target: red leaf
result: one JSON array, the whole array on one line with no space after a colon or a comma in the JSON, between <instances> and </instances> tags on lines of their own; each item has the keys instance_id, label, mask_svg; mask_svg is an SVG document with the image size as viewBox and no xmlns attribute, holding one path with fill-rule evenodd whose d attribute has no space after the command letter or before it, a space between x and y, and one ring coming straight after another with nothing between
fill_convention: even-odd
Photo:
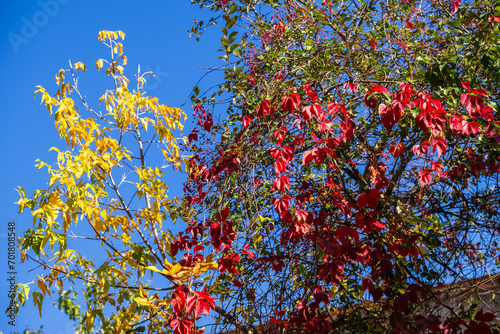
<instances>
[{"instance_id":1,"label":"red leaf","mask_svg":"<svg viewBox=\"0 0 500 334\"><path fill-rule=\"evenodd\" d=\"M464 334L492 334L491 328L483 322L470 321L469 324L468 329L464 331Z\"/></svg>"},{"instance_id":2,"label":"red leaf","mask_svg":"<svg viewBox=\"0 0 500 334\"><path fill-rule=\"evenodd\" d=\"M309 213L304 209L297 209L296 211L295 209L295 214L298 220L302 222L306 222L308 219Z\"/></svg>"},{"instance_id":3,"label":"red leaf","mask_svg":"<svg viewBox=\"0 0 500 334\"><path fill-rule=\"evenodd\" d=\"M433 162L431 159L432 169L437 172L438 176L441 177L443 176L443 172L442 170L443 166L442 164L438 162Z\"/></svg>"},{"instance_id":4,"label":"red leaf","mask_svg":"<svg viewBox=\"0 0 500 334\"><path fill-rule=\"evenodd\" d=\"M281 177L277 177L274 182L273 185L272 189L276 189L280 192L282 192L284 188L289 189L290 187L290 181L288 177L287 176L283 176Z\"/></svg>"},{"instance_id":5,"label":"red leaf","mask_svg":"<svg viewBox=\"0 0 500 334\"><path fill-rule=\"evenodd\" d=\"M448 145L446 141L447 140L435 138L437 139L433 139L433 149L431 153L431 154L435 151L437 151L438 157L443 154L446 154L446 149L448 146Z\"/></svg>"},{"instance_id":6,"label":"red leaf","mask_svg":"<svg viewBox=\"0 0 500 334\"><path fill-rule=\"evenodd\" d=\"M300 102L300 97L297 93L293 93L290 95L285 95L281 103L281 108L282 106L283 111L290 113L291 112L299 106Z\"/></svg>"},{"instance_id":7,"label":"red leaf","mask_svg":"<svg viewBox=\"0 0 500 334\"><path fill-rule=\"evenodd\" d=\"M347 235L351 237L354 241L359 242L359 234L357 230L351 227L345 226L343 227L342 228L343 232Z\"/></svg>"},{"instance_id":8,"label":"red leaf","mask_svg":"<svg viewBox=\"0 0 500 334\"><path fill-rule=\"evenodd\" d=\"M374 109L376 106L376 100L372 97L370 97L370 93L368 92L364 94L364 102L367 107L371 109Z\"/></svg>"},{"instance_id":9,"label":"red leaf","mask_svg":"<svg viewBox=\"0 0 500 334\"><path fill-rule=\"evenodd\" d=\"M274 164L276 174L280 174L282 172L286 169L287 164L286 160L282 159L277 159Z\"/></svg>"},{"instance_id":10,"label":"red leaf","mask_svg":"<svg viewBox=\"0 0 500 334\"><path fill-rule=\"evenodd\" d=\"M342 133L342 139L345 141L347 141L353 138L355 129L356 129L356 125L352 120L348 119L345 123L341 123L340 126Z\"/></svg>"},{"instance_id":11,"label":"red leaf","mask_svg":"<svg viewBox=\"0 0 500 334\"><path fill-rule=\"evenodd\" d=\"M306 93L313 102L316 102L318 99L317 95L311 87L310 85L310 81L309 80L305 86L304 91L305 89Z\"/></svg>"},{"instance_id":12,"label":"red leaf","mask_svg":"<svg viewBox=\"0 0 500 334\"><path fill-rule=\"evenodd\" d=\"M169 325L172 328L174 328L174 334L191 334L193 333L191 329L192 323L193 323L193 319L187 318L179 319L175 318L171 318Z\"/></svg>"},{"instance_id":13,"label":"red leaf","mask_svg":"<svg viewBox=\"0 0 500 334\"><path fill-rule=\"evenodd\" d=\"M203 121L203 125L202 125L205 131L206 130L208 132L210 131L212 126L213 126L213 120L210 116L204 123Z\"/></svg>"},{"instance_id":14,"label":"red leaf","mask_svg":"<svg viewBox=\"0 0 500 334\"><path fill-rule=\"evenodd\" d=\"M355 93L357 92L357 88L358 89L356 84L352 83L345 82L344 84L343 82L343 85L344 89L348 89Z\"/></svg>"},{"instance_id":15,"label":"red leaf","mask_svg":"<svg viewBox=\"0 0 500 334\"><path fill-rule=\"evenodd\" d=\"M461 97L460 99L461 103L463 106L467 106L470 105L470 95L468 94L463 93L462 95L461 93Z\"/></svg>"},{"instance_id":16,"label":"red leaf","mask_svg":"<svg viewBox=\"0 0 500 334\"><path fill-rule=\"evenodd\" d=\"M475 135L480 132L480 124L476 122L471 122L466 125L466 127L471 130L468 130L474 134L472 135Z\"/></svg>"},{"instance_id":17,"label":"red leaf","mask_svg":"<svg viewBox=\"0 0 500 334\"><path fill-rule=\"evenodd\" d=\"M187 303L187 310L186 308L187 313L192 313L195 308L197 303L196 302L197 297L194 295L192 295L188 297L187 300L186 305Z\"/></svg>"},{"instance_id":18,"label":"red leaf","mask_svg":"<svg viewBox=\"0 0 500 334\"><path fill-rule=\"evenodd\" d=\"M385 228L385 225L378 220L368 217L360 217L356 218L356 226L360 228L365 232L368 233L374 229L374 228L377 229L381 230ZM377 211L372 211L375 212Z\"/></svg>"},{"instance_id":19,"label":"red leaf","mask_svg":"<svg viewBox=\"0 0 500 334\"><path fill-rule=\"evenodd\" d=\"M349 83L349 89L355 93L356 93L358 89L357 85L353 83Z\"/></svg>"},{"instance_id":20,"label":"red leaf","mask_svg":"<svg viewBox=\"0 0 500 334\"><path fill-rule=\"evenodd\" d=\"M462 82L462 84L463 88L467 89L467 90L469 93L471 89L470 88L470 83L468 82Z\"/></svg>"},{"instance_id":21,"label":"red leaf","mask_svg":"<svg viewBox=\"0 0 500 334\"><path fill-rule=\"evenodd\" d=\"M407 83L401 83L400 82L399 87L402 91L405 97L410 98L413 94L414 93L414 89L412 85Z\"/></svg>"},{"instance_id":22,"label":"red leaf","mask_svg":"<svg viewBox=\"0 0 500 334\"><path fill-rule=\"evenodd\" d=\"M316 154L317 148L314 148L314 149L307 151L303 154L303 166L304 166L310 163L314 158Z\"/></svg>"},{"instance_id":23,"label":"red leaf","mask_svg":"<svg viewBox=\"0 0 500 334\"><path fill-rule=\"evenodd\" d=\"M411 23L409 19L407 19L405 20L408 28L410 29L414 29L414 25Z\"/></svg>"},{"instance_id":24,"label":"red leaf","mask_svg":"<svg viewBox=\"0 0 500 334\"><path fill-rule=\"evenodd\" d=\"M243 119L243 124L246 129L251 122L252 122L253 118L249 116L244 116Z\"/></svg>"},{"instance_id":25,"label":"red leaf","mask_svg":"<svg viewBox=\"0 0 500 334\"><path fill-rule=\"evenodd\" d=\"M476 314L474 317L476 321L491 322L495 319L495 315L492 313L483 313L483 309L481 308Z\"/></svg>"},{"instance_id":26,"label":"red leaf","mask_svg":"<svg viewBox=\"0 0 500 334\"><path fill-rule=\"evenodd\" d=\"M210 309L214 309L215 307L215 301L207 292L203 291L198 291L200 292L196 292L198 304L196 309L195 312L196 317L197 317L203 313L207 316L209 315Z\"/></svg>"},{"instance_id":27,"label":"red leaf","mask_svg":"<svg viewBox=\"0 0 500 334\"><path fill-rule=\"evenodd\" d=\"M202 313L208 316L210 309L215 307L215 303L213 298L205 291L199 291L192 295L187 298L187 313L192 313L194 310L195 318L199 317Z\"/></svg>"},{"instance_id":28,"label":"red leaf","mask_svg":"<svg viewBox=\"0 0 500 334\"><path fill-rule=\"evenodd\" d=\"M395 108L397 107L390 108L384 104L380 104L379 107L379 115L381 116L382 122L382 123L386 129L387 130L391 130L393 126L399 122L402 113L400 108Z\"/></svg>"},{"instance_id":29,"label":"red leaf","mask_svg":"<svg viewBox=\"0 0 500 334\"><path fill-rule=\"evenodd\" d=\"M469 93L479 95L486 97L489 97L485 90L480 88L478 89L476 89Z\"/></svg>"},{"instance_id":30,"label":"red leaf","mask_svg":"<svg viewBox=\"0 0 500 334\"><path fill-rule=\"evenodd\" d=\"M416 145L413 147L413 151L415 155L419 158L428 153L429 147L429 143L426 141L420 145Z\"/></svg>"},{"instance_id":31,"label":"red leaf","mask_svg":"<svg viewBox=\"0 0 500 334\"><path fill-rule=\"evenodd\" d=\"M327 108L329 112L329 114L333 114L339 112L337 111L342 110L343 114L346 115L346 110L344 106L340 104L338 104L334 102L329 102L327 106Z\"/></svg>"},{"instance_id":32,"label":"red leaf","mask_svg":"<svg viewBox=\"0 0 500 334\"><path fill-rule=\"evenodd\" d=\"M362 194L358 197L357 202L358 207L361 209L367 205L373 210L375 210L378 204L378 198L380 198L380 193L378 190L372 189L370 192Z\"/></svg>"},{"instance_id":33,"label":"red leaf","mask_svg":"<svg viewBox=\"0 0 500 334\"><path fill-rule=\"evenodd\" d=\"M370 294L372 294L374 301L375 302L379 301L382 296L383 296L383 292L381 288L376 288L372 290L374 291L370 291Z\"/></svg>"},{"instance_id":34,"label":"red leaf","mask_svg":"<svg viewBox=\"0 0 500 334\"><path fill-rule=\"evenodd\" d=\"M222 222L226 221L230 213L229 208L224 208L224 209L218 212L216 216L217 216L217 220L218 222Z\"/></svg>"},{"instance_id":35,"label":"red leaf","mask_svg":"<svg viewBox=\"0 0 500 334\"><path fill-rule=\"evenodd\" d=\"M429 185L432 181L432 177L429 172L430 171L432 171L432 169L429 170L427 169L423 171L421 170L419 170L419 177L420 185L423 186Z\"/></svg>"},{"instance_id":36,"label":"red leaf","mask_svg":"<svg viewBox=\"0 0 500 334\"><path fill-rule=\"evenodd\" d=\"M188 136L188 141L190 142L197 141L198 139L198 133L197 135L198 130L196 129L192 129L190 134Z\"/></svg>"},{"instance_id":37,"label":"red leaf","mask_svg":"<svg viewBox=\"0 0 500 334\"><path fill-rule=\"evenodd\" d=\"M265 100L261 102L261 103L257 108L257 116L259 117L263 117L267 114L271 115L272 113L271 105L269 100Z\"/></svg>"},{"instance_id":38,"label":"red leaf","mask_svg":"<svg viewBox=\"0 0 500 334\"><path fill-rule=\"evenodd\" d=\"M277 140L278 144L281 146L283 142L285 135L285 131L278 130L274 130L276 131L273 131L273 135Z\"/></svg>"},{"instance_id":39,"label":"red leaf","mask_svg":"<svg viewBox=\"0 0 500 334\"><path fill-rule=\"evenodd\" d=\"M370 197L368 193L364 193L359 196L356 202L359 208L361 209L367 205L370 198Z\"/></svg>"},{"instance_id":40,"label":"red leaf","mask_svg":"<svg viewBox=\"0 0 500 334\"><path fill-rule=\"evenodd\" d=\"M388 150L395 159L401 154L404 153L404 144L402 143L400 143L396 145L396 142L392 141L394 142L391 142L391 148Z\"/></svg>"},{"instance_id":41,"label":"red leaf","mask_svg":"<svg viewBox=\"0 0 500 334\"><path fill-rule=\"evenodd\" d=\"M284 195L281 199L275 198L273 201L274 206L276 211L281 214L286 210L287 210L289 206L289 202L291 199L291 197L287 195Z\"/></svg>"},{"instance_id":42,"label":"red leaf","mask_svg":"<svg viewBox=\"0 0 500 334\"><path fill-rule=\"evenodd\" d=\"M198 244L194 246L193 252L195 253L199 251L201 251L205 249L205 247L201 245Z\"/></svg>"},{"instance_id":43,"label":"red leaf","mask_svg":"<svg viewBox=\"0 0 500 334\"><path fill-rule=\"evenodd\" d=\"M372 287L373 285L373 284L370 280L369 278L364 278L362 282L362 289L365 291L369 289L369 287Z\"/></svg>"},{"instance_id":44,"label":"red leaf","mask_svg":"<svg viewBox=\"0 0 500 334\"><path fill-rule=\"evenodd\" d=\"M370 92L370 94L374 92L379 92L390 95L390 94L386 88L381 86L375 86L370 90L369 94Z\"/></svg>"},{"instance_id":45,"label":"red leaf","mask_svg":"<svg viewBox=\"0 0 500 334\"><path fill-rule=\"evenodd\" d=\"M334 131L332 128L333 123L325 117L327 117L327 114L325 113L321 113L319 118L318 120L318 124L320 128L320 131L324 132L327 131L331 133L335 132Z\"/></svg>"},{"instance_id":46,"label":"red leaf","mask_svg":"<svg viewBox=\"0 0 500 334\"><path fill-rule=\"evenodd\" d=\"M323 162L327 157L327 152L325 148L316 148L313 150L316 150L314 157L315 161L319 164Z\"/></svg>"},{"instance_id":47,"label":"red leaf","mask_svg":"<svg viewBox=\"0 0 500 334\"><path fill-rule=\"evenodd\" d=\"M461 0L454 0L452 4L452 13L454 14L458 11L459 7L460 3L461 5Z\"/></svg>"},{"instance_id":48,"label":"red leaf","mask_svg":"<svg viewBox=\"0 0 500 334\"><path fill-rule=\"evenodd\" d=\"M236 252L232 254L227 256L225 256L219 260L218 264L218 268L219 270L222 274L226 271L228 271L232 273L237 273L237 269L234 266L235 263L239 261L239 256Z\"/></svg>"},{"instance_id":49,"label":"red leaf","mask_svg":"<svg viewBox=\"0 0 500 334\"><path fill-rule=\"evenodd\" d=\"M216 252L220 251L221 243L221 225L216 222L212 222L210 228L210 233L212 241L212 243L214 247Z\"/></svg>"},{"instance_id":50,"label":"red leaf","mask_svg":"<svg viewBox=\"0 0 500 334\"><path fill-rule=\"evenodd\" d=\"M180 312L184 309L186 302L186 296L184 292L183 291L183 287L179 286L173 294L173 297L171 301L171 304L174 309L175 312Z\"/></svg>"},{"instance_id":51,"label":"red leaf","mask_svg":"<svg viewBox=\"0 0 500 334\"><path fill-rule=\"evenodd\" d=\"M299 130L299 132L302 128L302 119L298 118L297 119L296 118L292 124L292 128L296 126L297 126L297 127Z\"/></svg>"},{"instance_id":52,"label":"red leaf","mask_svg":"<svg viewBox=\"0 0 500 334\"><path fill-rule=\"evenodd\" d=\"M306 122L310 120L313 116L319 116L319 115L321 112L321 106L319 105L310 105L305 107L304 107L302 111L303 113L303 117Z\"/></svg>"},{"instance_id":53,"label":"red leaf","mask_svg":"<svg viewBox=\"0 0 500 334\"><path fill-rule=\"evenodd\" d=\"M372 221L372 226L375 228L380 229L384 229L385 227L385 225L381 222L379 220L376 220Z\"/></svg>"},{"instance_id":54,"label":"red leaf","mask_svg":"<svg viewBox=\"0 0 500 334\"><path fill-rule=\"evenodd\" d=\"M467 134L463 132L463 123L466 122L463 117L459 116L454 116L450 121L450 125L451 131L452 129L454 133L463 134Z\"/></svg>"}]
</instances>

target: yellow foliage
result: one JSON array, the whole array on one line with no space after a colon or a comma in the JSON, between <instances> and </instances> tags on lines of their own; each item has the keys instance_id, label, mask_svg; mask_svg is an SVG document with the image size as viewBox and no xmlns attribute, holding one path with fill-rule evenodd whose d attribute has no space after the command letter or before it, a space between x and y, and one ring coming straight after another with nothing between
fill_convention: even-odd
<instances>
[{"instance_id":1,"label":"yellow foliage","mask_svg":"<svg viewBox=\"0 0 500 334\"><path fill-rule=\"evenodd\" d=\"M23 188L18 189L20 197L18 203L20 212L30 208L33 219L33 230L28 230L21 240L23 262L31 251L43 256L36 259L47 272L35 280L38 290L32 293L34 303L41 311L44 295L49 294L52 283L58 286L80 280L93 287L93 292L87 294L87 303L96 307L82 313L82 323L88 331L93 327L100 305L110 303L118 312L108 318L100 318L103 323L112 323L117 333L123 332L139 321L141 312L146 308L162 314L151 322L168 318L169 301L154 295L149 297L139 279L147 269L167 277L174 288L180 282L192 284L206 272L218 268L211 255L193 267L184 267L179 264L172 265L167 259L173 235L168 229L169 217L179 202L176 198L168 199L165 168L148 165L149 160L164 161L158 166L169 166L179 170L186 164L176 139L182 130L186 115L182 110L161 104L156 97L147 96L143 90L144 76L138 75L137 91L128 87L129 80L123 74L128 59L123 53L123 45L116 40L125 38L124 32L102 30L97 38L111 49L111 59L97 59L96 64L97 71L106 66L106 73L114 79L115 86L103 93L96 106L92 106L80 94L76 71L86 72L87 67L78 61L68 69L61 69L56 75L57 92L51 96L44 87L38 85L35 95L41 94L41 101L53 116L56 130L66 144L66 148L51 148L57 156L53 165L39 161L37 167L48 172L48 187L27 197ZM68 238L88 242L88 247L99 247L103 249L104 261L87 258L87 249L70 249ZM182 207L181 212L190 212L191 208Z\"/></svg>"},{"instance_id":2,"label":"yellow foliage","mask_svg":"<svg viewBox=\"0 0 500 334\"><path fill-rule=\"evenodd\" d=\"M79 70L81 69L84 73L87 69L87 68L83 63L79 62L78 62L74 64L74 68L75 70Z\"/></svg>"}]
</instances>

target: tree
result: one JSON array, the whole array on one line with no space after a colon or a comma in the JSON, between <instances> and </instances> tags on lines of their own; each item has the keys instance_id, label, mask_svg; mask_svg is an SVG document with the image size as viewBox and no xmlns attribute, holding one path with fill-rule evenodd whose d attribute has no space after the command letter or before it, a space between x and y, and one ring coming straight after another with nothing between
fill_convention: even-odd
<instances>
[{"instance_id":1,"label":"tree","mask_svg":"<svg viewBox=\"0 0 500 334\"><path fill-rule=\"evenodd\" d=\"M190 133L186 142L193 154L186 161L189 176L184 197L178 201L165 199L166 185L160 170L148 169L143 158L145 143L153 150L167 144L165 159L179 169L182 160L170 130L180 126L180 112L158 116L154 124L139 113L154 108L141 103L140 85L135 92L129 92L115 59L110 60L108 72L117 82L115 90L103 96L109 115L95 114L96 120L80 119L65 94L78 86L65 84L53 99L42 89L45 102L62 110L55 114L59 131L75 149L73 153L61 153L59 169L50 169L49 191L38 191L28 200L22 192L21 206L32 209L36 228L25 235L22 246L43 255L43 245L60 245L56 265L69 266L62 269L43 261L51 272L38 283L42 293L48 293L45 283L62 285L62 277L85 280L93 284L86 296L89 306L81 321L88 331L97 316L104 332L136 331L147 325L149 333L169 330L184 334L200 331L197 320L202 313L216 314L214 332L235 328L242 333L447 332L490 333L495 327L495 315L477 307L459 310L437 296L460 280L485 276L498 271L498 174L499 170L498 55L500 10L493 3L470 1L371 1L235 0L195 0L215 12L213 20L198 23L189 31L197 37L209 26L222 22L221 50L225 77L217 92L200 94L195 86L194 111L199 126ZM76 223L78 216L86 220L109 253L102 266L96 267L78 254L66 251L66 226ZM136 179L119 187L111 176L120 165L132 169ZM186 230L175 235L167 231L168 214L188 222ZM223 101L228 103L222 122L213 114ZM146 285L142 277L147 270L153 272L154 284ZM121 57L121 45L109 40L109 46ZM104 304L125 306L109 314ZM105 130L93 125L96 121L110 123ZM126 135L140 147L133 153ZM152 138L143 139L149 128ZM35 301L43 294L34 292ZM126 192L131 200L121 197Z\"/></svg>"},{"instance_id":2,"label":"tree","mask_svg":"<svg viewBox=\"0 0 500 334\"><path fill-rule=\"evenodd\" d=\"M194 96L200 124L189 136L193 150L186 203L195 207L198 217L191 225L203 228L217 254L220 274L210 282L225 310L238 315L240 332L297 333L391 332L402 333L461 331L469 333L490 333L494 314L473 308L461 310L436 297L444 284L451 289L460 281L498 273L498 175L499 169L498 54L500 7L489 1L299 1L195 1L217 13L212 21L192 27L191 33L198 36L211 24L222 22L222 59L226 61L225 80L216 93ZM215 124L213 114L220 102L227 102L227 120ZM235 326L221 318L221 325ZM448 316L436 317L446 309Z\"/></svg>"},{"instance_id":3,"label":"tree","mask_svg":"<svg viewBox=\"0 0 500 334\"><path fill-rule=\"evenodd\" d=\"M164 176L166 170L181 170L184 163L175 135L182 127L183 111L160 104L157 98L145 95L143 91L146 73L138 73L135 90L128 89L130 81L123 74L127 59L123 52L123 44L117 40L125 36L124 32L100 31L99 38L111 51L111 60L98 59L96 63L97 70L105 69L106 75L112 78L114 87L103 94L98 102L106 109L101 113L80 93L77 72L88 69L80 61L72 65L69 70L60 70L56 76L57 92L53 97L42 86L36 91L54 118L57 131L67 144L67 150L51 149L57 152L57 166L52 166L39 160L38 169L46 168L49 175L48 189L36 191L32 196L26 197L24 189L20 188L20 211L30 208L33 218L33 228L26 231L21 241L21 261L32 260L46 270L36 280L38 289L32 292L32 298L41 315L43 300L54 288L59 292L58 305L69 317L78 323L78 332L123 333L151 332L159 332L171 326L177 334L196 327L196 319L203 313L207 314L214 305L214 299L201 288L200 275L218 267L211 255L201 255L173 263L171 255L174 236L167 224L169 217L189 217L191 209L185 206L176 198L168 199L168 188ZM85 286L84 305L79 305L75 294L68 286ZM18 300L22 305L27 300L30 287L24 283L18 287ZM79 104L70 96L75 94ZM154 281L146 279L150 273Z\"/></svg>"}]
</instances>

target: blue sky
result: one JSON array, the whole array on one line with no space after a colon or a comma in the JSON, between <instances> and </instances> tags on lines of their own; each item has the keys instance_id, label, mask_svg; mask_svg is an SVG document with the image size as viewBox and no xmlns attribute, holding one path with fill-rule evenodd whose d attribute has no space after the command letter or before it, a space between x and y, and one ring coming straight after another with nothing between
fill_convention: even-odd
<instances>
[{"instance_id":1,"label":"blue sky","mask_svg":"<svg viewBox=\"0 0 500 334\"><path fill-rule=\"evenodd\" d=\"M21 332L28 326L36 328L43 324L45 333L53 334L72 333L70 321L52 306L53 300L46 301L42 320L38 316L38 311L32 307L32 300L28 301L29 306L20 310L15 327L7 325L9 320L3 313L7 306L8 289L6 273L7 265L6 244L7 222L12 221L16 222L18 236L31 225L31 217L27 214L18 215L15 203L19 198L14 188L21 185L30 194L37 189L46 187L46 173L35 168L35 160L40 159L49 163L55 160L55 152L49 152L49 148L55 146L64 147L58 138L53 121L45 107L40 104L40 97L32 97L37 85L42 85L50 92L55 92L56 86L54 77L60 68L68 68L68 61L82 61L90 69L82 77L80 85L88 97L99 96L104 92L99 87L105 87L107 76L95 70L95 61L99 58L106 58L110 52L96 38L100 30L121 30L125 32L124 51L130 61L125 73L132 79L137 70L137 64L141 64L141 71L154 71L157 76L148 82L148 94L158 97L161 103L174 107L179 107L188 100L192 88L205 72L203 68L219 65L216 52L219 41L216 30L210 31L197 42L186 33L194 19L206 19L210 13L190 4L190 0L100 1L52 0L36 1L4 1L0 13L1 72L4 78L0 81L1 121L4 130L0 132L1 149L0 176L0 247L4 258L0 260L0 329L5 333L16 331ZM27 272L35 266L31 264L17 266L17 281L26 283L33 279L33 272ZM218 82L214 77L209 77L203 86L208 87ZM188 101L182 108L191 116L191 105ZM180 187L174 187L174 195L179 194ZM188 130L191 123L189 119L186 123Z\"/></svg>"}]
</instances>

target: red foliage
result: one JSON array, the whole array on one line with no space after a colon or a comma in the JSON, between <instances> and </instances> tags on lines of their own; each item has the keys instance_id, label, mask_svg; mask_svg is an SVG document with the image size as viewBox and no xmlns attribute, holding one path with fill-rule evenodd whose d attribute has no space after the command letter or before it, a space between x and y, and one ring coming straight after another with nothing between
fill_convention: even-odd
<instances>
[{"instance_id":1,"label":"red foliage","mask_svg":"<svg viewBox=\"0 0 500 334\"><path fill-rule=\"evenodd\" d=\"M253 133L251 143L262 143L264 138L254 139L263 133L268 133L268 146L260 155L266 161L267 184L254 177L250 183L254 190L267 187L266 199L277 214L273 226L269 228L279 242L272 251L266 254L249 251L252 240L246 240L243 249L238 241L240 222L228 221L232 211L226 207L217 212L206 225L213 248L219 255L217 262L220 274L229 275L235 288L247 288L237 267L251 263L254 268L269 267L278 275L292 263L286 250L304 244L316 245L321 250L317 259L315 279L318 285L310 291L312 298L298 302L296 309L288 311L276 310L270 322L276 326L287 328L300 328L302 332L319 333L330 330L330 324L321 306L329 303L331 297L324 289L331 286L340 286L346 279L346 269L355 264L369 269L365 278L360 281L363 290L369 292L375 302L382 302L384 295L389 297L385 307L392 311L391 320L401 333L404 327L397 325L399 316L420 302L424 284L410 284L404 292L392 295L390 286L397 278L396 259L406 258L416 262L420 257L421 237L414 232L397 227L400 222L391 214L387 215L388 208L395 204L388 200L397 166L411 162L409 169L403 170L421 187L420 193L445 179L453 183L468 173L474 177L494 171L498 172L500 164L487 162L486 158L467 147L465 163L455 161L450 153L456 149L455 137L472 138L481 133L500 141L500 136L491 110L483 101L489 95L481 89L471 90L466 82L463 86L468 92L461 95L461 102L468 115L447 111L440 101L423 92L416 93L411 84L401 84L393 93L384 87L376 85L364 95L365 106L379 112L371 117L378 119L378 129L388 136L399 131L411 117L418 135L411 140L394 135L394 140L382 141L374 147L366 146L366 152L352 154L352 140L362 146L363 140L357 132L359 121L343 104L330 101L324 106L308 82L300 95L294 91L281 99L281 110L286 116L274 111L270 100L263 100L256 108L257 119L247 116L240 118L244 128L269 127L275 118L281 120L267 130ZM207 168L201 163L192 170L192 180L201 188L220 177L224 171L229 175L244 175L244 170L229 167L231 163L238 166L249 154L228 144ZM196 316L207 314L215 302L206 292L183 296L180 291L173 309L185 309ZM453 331L466 322L457 320L440 322L431 317L416 318L416 327L434 332ZM481 310L468 325L468 333L488 333L486 323L494 316ZM363 175L349 174L350 181L357 184L354 191L330 175L352 171L361 160ZM183 236L170 246L176 251L189 249L191 240ZM322 178L300 178L302 170L324 171ZM418 207L421 200L416 196L416 208L423 220L430 215L425 207ZM199 225L190 229L194 239L202 235ZM356 93L357 85L345 82L344 88ZM253 240L269 236L256 233ZM183 328L181 322L174 324Z\"/></svg>"},{"instance_id":2,"label":"red foliage","mask_svg":"<svg viewBox=\"0 0 500 334\"><path fill-rule=\"evenodd\" d=\"M300 103L300 95L296 93L292 93L289 95L285 95L281 103L281 107L284 112L290 113L292 112L299 107Z\"/></svg>"}]
</instances>

